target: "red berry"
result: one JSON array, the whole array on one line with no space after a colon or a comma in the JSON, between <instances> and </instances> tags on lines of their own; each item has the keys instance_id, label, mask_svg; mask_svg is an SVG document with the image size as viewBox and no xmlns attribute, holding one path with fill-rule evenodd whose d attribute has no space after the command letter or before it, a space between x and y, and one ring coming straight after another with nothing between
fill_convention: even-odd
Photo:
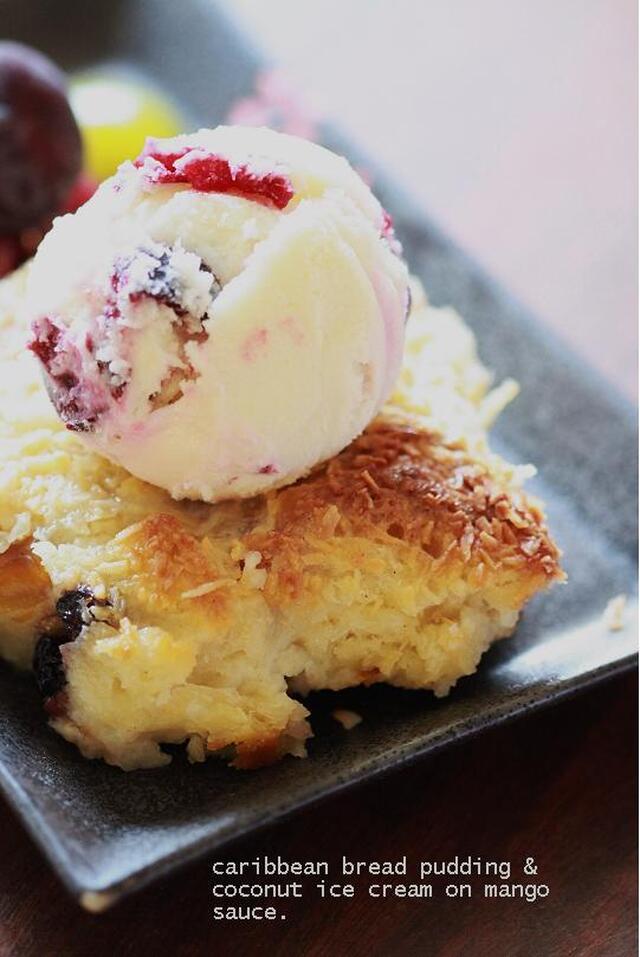
<instances>
[{"instance_id":1,"label":"red berry","mask_svg":"<svg viewBox=\"0 0 640 957\"><path fill-rule=\"evenodd\" d=\"M16 268L24 258L20 243L18 238L14 236L0 236L0 278L6 275Z\"/></svg>"},{"instance_id":2,"label":"red berry","mask_svg":"<svg viewBox=\"0 0 640 957\"><path fill-rule=\"evenodd\" d=\"M67 99L64 76L45 56L23 45L11 42L0 42L0 233L14 233L40 224L58 210L81 168L82 156L81 136Z\"/></svg>"}]
</instances>

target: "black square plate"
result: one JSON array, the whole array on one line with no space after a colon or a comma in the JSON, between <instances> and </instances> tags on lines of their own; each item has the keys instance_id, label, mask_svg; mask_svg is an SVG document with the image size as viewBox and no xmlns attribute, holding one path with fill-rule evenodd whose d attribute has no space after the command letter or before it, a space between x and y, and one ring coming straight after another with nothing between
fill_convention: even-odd
<instances>
[{"instance_id":1,"label":"black square plate","mask_svg":"<svg viewBox=\"0 0 640 957\"><path fill-rule=\"evenodd\" d=\"M97 909L170 869L291 810L490 725L552 701L633 665L637 631L631 621L622 631L608 631L601 615L611 596L636 590L636 436L634 411L448 241L383 174L375 177L375 189L392 212L412 269L423 279L434 304L452 304L476 330L485 362L499 377L513 375L522 385L522 395L500 419L493 444L515 461L536 463L540 473L530 487L546 500L552 529L564 550L569 582L529 605L516 636L489 651L477 675L462 681L448 699L437 701L428 693L379 688L313 696L316 735L307 761L288 759L277 766L248 775L214 762L189 767L180 757L167 769L128 773L81 758L77 751L48 729L31 679L0 667L0 785L67 886L88 908ZM0 0L2 34L38 46L71 71L111 60L144 72L172 94L200 125L222 122L233 99L250 92L262 61L211 0L184 0L176 5L159 0L40 0ZM337 701L362 713L364 723L347 735L325 718ZM326 130L324 140L360 163L364 159L334 131Z\"/></svg>"}]
</instances>

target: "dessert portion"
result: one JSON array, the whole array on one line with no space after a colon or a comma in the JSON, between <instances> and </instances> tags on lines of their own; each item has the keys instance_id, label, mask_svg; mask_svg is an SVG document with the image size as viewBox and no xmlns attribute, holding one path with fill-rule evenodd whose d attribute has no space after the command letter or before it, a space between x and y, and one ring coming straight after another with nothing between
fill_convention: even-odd
<instances>
[{"instance_id":1,"label":"dessert portion","mask_svg":"<svg viewBox=\"0 0 640 957\"><path fill-rule=\"evenodd\" d=\"M43 367L47 388L60 417L85 445L175 496L208 501L250 496L289 484L340 451L364 429L388 398L400 369L409 298L408 275L388 215L347 161L312 143L266 129L220 127L162 141L150 141L139 158L122 166L75 215L59 218L39 248L29 274L25 312L32 325L31 348Z\"/></svg>"},{"instance_id":2,"label":"dessert portion","mask_svg":"<svg viewBox=\"0 0 640 957\"><path fill-rule=\"evenodd\" d=\"M76 214L56 220L32 263L0 283L0 655L19 667L32 667L51 725L85 754L131 770L170 762L163 745L184 743L193 762L215 753L241 768L258 767L286 754L302 756L311 730L303 697L311 690L384 682L446 694L459 678L473 672L490 643L511 633L528 598L563 577L540 507L521 491L528 469L513 467L489 451L485 430L517 388L510 381L489 392L490 377L477 358L472 334L451 310L430 308L418 284L410 283L389 216L347 162L317 145L265 129L221 127L167 140L150 140L135 161L125 163ZM34 250L56 211L76 209L93 191L82 175L79 133L59 73L36 53L0 43L0 133L6 132L0 174L0 276ZM74 94L92 167L102 175L139 125L135 120L111 138L109 111L86 109L86 99L119 106L92 80ZM171 128L172 115L143 97L139 113Z\"/></svg>"},{"instance_id":3,"label":"dessert portion","mask_svg":"<svg viewBox=\"0 0 640 957\"><path fill-rule=\"evenodd\" d=\"M485 428L515 390L509 383L489 393L489 376L478 360L472 334L451 310L430 308L416 284L404 362L395 393L375 420L349 446L296 483L252 498L211 504L177 500L90 449L79 432L66 429L49 403L33 356L23 350L27 329L17 317L26 277L21 272L0 286L0 652L13 663L33 668L53 727L86 754L129 769L168 763L163 743L185 742L192 761L216 753L239 767L255 767L287 754L302 755L310 729L303 695L311 689L383 682L445 694L461 676L472 673L491 642L512 632L525 601L563 576L540 509L520 488L525 473L488 452Z\"/></svg>"}]
</instances>

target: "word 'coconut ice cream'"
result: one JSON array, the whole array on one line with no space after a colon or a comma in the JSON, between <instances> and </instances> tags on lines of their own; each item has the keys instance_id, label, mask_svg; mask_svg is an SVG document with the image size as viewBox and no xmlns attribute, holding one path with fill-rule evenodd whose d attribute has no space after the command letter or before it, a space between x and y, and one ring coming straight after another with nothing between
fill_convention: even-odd
<instances>
[{"instance_id":1,"label":"word 'coconut ice cream'","mask_svg":"<svg viewBox=\"0 0 640 957\"><path fill-rule=\"evenodd\" d=\"M30 347L42 364L48 391L60 417L92 447L143 479L167 489L175 498L218 499L249 496L290 483L345 447L369 423L389 395L400 368L408 301L408 275L387 214L346 160L313 143L265 129L220 127L162 141L149 141L140 157L123 165L76 214L59 218L40 246L29 275L27 305L32 331Z\"/></svg>"}]
</instances>

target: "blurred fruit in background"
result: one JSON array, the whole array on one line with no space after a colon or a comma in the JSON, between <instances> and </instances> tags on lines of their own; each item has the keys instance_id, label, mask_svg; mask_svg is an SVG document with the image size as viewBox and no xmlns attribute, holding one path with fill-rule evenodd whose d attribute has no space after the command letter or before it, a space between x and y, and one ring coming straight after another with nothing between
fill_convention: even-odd
<instances>
[{"instance_id":1,"label":"blurred fruit in background","mask_svg":"<svg viewBox=\"0 0 640 957\"><path fill-rule=\"evenodd\" d=\"M96 184L82 173L82 146L81 135L67 98L66 80L62 72L45 56L32 48L14 42L0 42L0 277L11 271L32 255L55 215L74 210L94 192Z\"/></svg>"},{"instance_id":2,"label":"blurred fruit in background","mask_svg":"<svg viewBox=\"0 0 640 957\"><path fill-rule=\"evenodd\" d=\"M177 135L184 127L184 121L175 107L151 86L137 79L97 71L79 76L72 81L68 99L66 80L62 72L45 56L32 48L12 42L0 42L0 278L12 271L34 253L42 237L49 229L54 216L74 211L92 195L100 181L111 175L123 161L140 153L147 136L163 137Z\"/></svg>"},{"instance_id":3,"label":"blurred fruit in background","mask_svg":"<svg viewBox=\"0 0 640 957\"><path fill-rule=\"evenodd\" d=\"M141 150L147 136L162 137L173 136L184 130L184 121L175 107L151 86L135 78L115 76L105 72L93 72L76 77L71 83L70 94L71 105L82 133L85 155L85 170L99 181L110 176L125 159L136 156Z\"/></svg>"},{"instance_id":4,"label":"blurred fruit in background","mask_svg":"<svg viewBox=\"0 0 640 957\"><path fill-rule=\"evenodd\" d=\"M38 225L57 211L81 169L82 150L80 133L67 99L65 77L50 60L34 49L12 42L0 42L0 233L9 234Z\"/></svg>"}]
</instances>

